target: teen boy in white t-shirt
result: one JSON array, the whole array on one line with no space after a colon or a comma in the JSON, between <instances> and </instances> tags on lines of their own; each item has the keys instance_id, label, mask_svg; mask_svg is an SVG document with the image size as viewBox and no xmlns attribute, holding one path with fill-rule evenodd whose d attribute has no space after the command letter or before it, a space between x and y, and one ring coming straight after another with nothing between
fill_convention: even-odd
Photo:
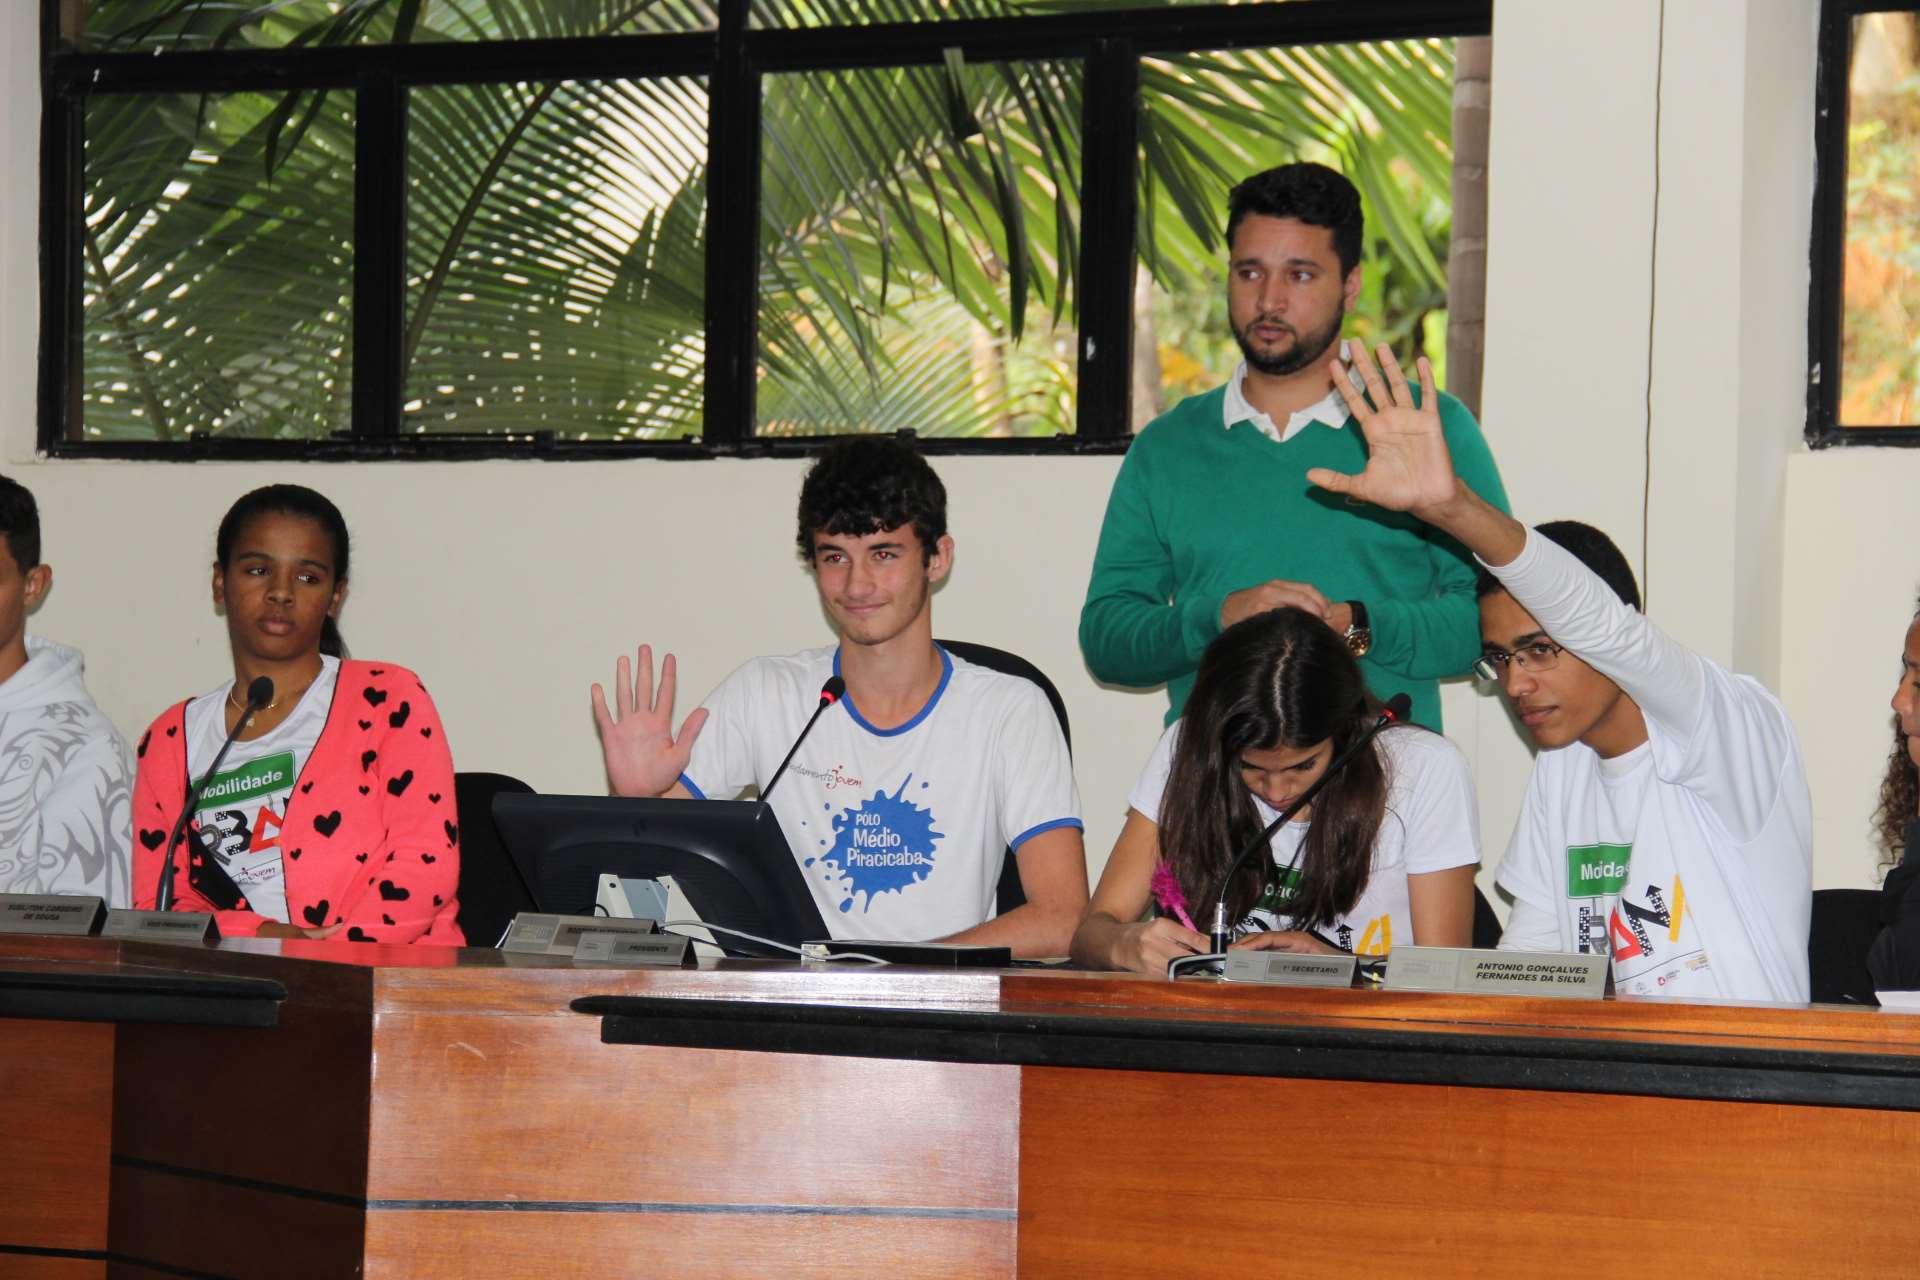
<instances>
[{"instance_id":1,"label":"teen boy in white t-shirt","mask_svg":"<svg viewBox=\"0 0 1920 1280\"><path fill-rule=\"evenodd\" d=\"M837 936L1007 945L1020 956L1063 955L1089 895L1079 805L1064 738L1044 694L1031 682L966 663L933 643L931 590L951 569L954 543L946 531L944 486L917 451L897 440L860 436L831 446L809 472L800 499L798 543L838 637L838 646L748 661L672 734L675 658L664 657L656 692L650 648L640 647L636 673L620 658L612 710L597 684L592 700L612 790L619 795L731 799L749 787L764 788L817 706L821 685L837 673L847 692L815 725L769 800L831 932ZM1027 904L994 918L994 891L1007 848L1014 849Z\"/></svg>"},{"instance_id":2,"label":"teen boy in white t-shirt","mask_svg":"<svg viewBox=\"0 0 1920 1280\"><path fill-rule=\"evenodd\" d=\"M1524 807L1497 879L1516 897L1503 948L1608 953L1617 992L1795 1002L1809 998L1807 943L1810 912L1811 802L1796 735L1779 701L1751 677L1735 675L1666 637L1639 612L1630 569L1603 533L1566 523L1531 531L1489 505L1455 478L1435 412L1413 408L1404 375L1384 346L1385 379L1362 352L1355 361L1367 386L1366 400L1338 380L1369 444L1369 463L1358 477L1312 469L1307 479L1333 492L1413 514L1465 544L1496 580L1479 599L1484 658L1539 748ZM1433 405L1431 369L1423 358L1418 369L1426 405Z\"/></svg>"},{"instance_id":3,"label":"teen boy in white t-shirt","mask_svg":"<svg viewBox=\"0 0 1920 1280\"><path fill-rule=\"evenodd\" d=\"M133 758L124 739L93 701L85 685L80 651L27 634L28 618L52 588L52 568L42 561L39 512L33 495L17 481L0 476L0 894L68 894L101 896L113 908L131 902L130 867Z\"/></svg>"}]
</instances>

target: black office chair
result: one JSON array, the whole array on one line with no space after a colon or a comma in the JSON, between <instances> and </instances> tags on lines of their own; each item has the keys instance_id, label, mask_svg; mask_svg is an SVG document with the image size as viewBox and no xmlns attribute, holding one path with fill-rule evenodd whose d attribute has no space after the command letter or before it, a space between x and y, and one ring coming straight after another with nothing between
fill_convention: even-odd
<instances>
[{"instance_id":1,"label":"black office chair","mask_svg":"<svg viewBox=\"0 0 1920 1280\"><path fill-rule=\"evenodd\" d=\"M1471 946L1476 949L1496 949L1503 931L1503 926L1492 905L1481 889L1476 885L1471 937Z\"/></svg>"},{"instance_id":2,"label":"black office chair","mask_svg":"<svg viewBox=\"0 0 1920 1280\"><path fill-rule=\"evenodd\" d=\"M455 791L461 850L458 922L470 946L492 947L498 942L516 913L536 910L533 894L507 853L493 816L493 796L504 792L529 793L534 789L518 779L496 773L460 772L455 775Z\"/></svg>"},{"instance_id":3,"label":"black office chair","mask_svg":"<svg viewBox=\"0 0 1920 1280\"><path fill-rule=\"evenodd\" d=\"M1052 707L1071 755L1071 731L1064 702L1054 685L1038 667L1018 655L990 646L969 642L937 640L936 643L953 655L981 667L1028 680L1039 687ZM1026 903L1019 875L1016 857L1011 850L1005 860L996 893L996 912L1001 916Z\"/></svg>"},{"instance_id":4,"label":"black office chair","mask_svg":"<svg viewBox=\"0 0 1920 1280\"><path fill-rule=\"evenodd\" d=\"M1862 1003L1875 1006L1874 984L1866 965L1867 953L1881 929L1879 891L1862 889L1827 889L1813 891L1808 951L1811 1000L1818 1003Z\"/></svg>"}]
</instances>

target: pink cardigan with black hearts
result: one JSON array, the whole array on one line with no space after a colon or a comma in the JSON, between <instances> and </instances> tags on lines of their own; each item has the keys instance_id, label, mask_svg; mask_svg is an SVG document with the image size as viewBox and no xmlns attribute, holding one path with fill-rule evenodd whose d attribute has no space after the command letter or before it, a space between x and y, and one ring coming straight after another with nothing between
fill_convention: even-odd
<instances>
[{"instance_id":1,"label":"pink cardigan with black hearts","mask_svg":"<svg viewBox=\"0 0 1920 1280\"><path fill-rule=\"evenodd\" d=\"M286 899L292 924L305 927L345 924L335 940L460 945L465 941L456 921L459 845L452 761L436 709L415 673L390 664L343 660L325 725L290 797L281 831ZM183 701L156 718L141 741L134 793L134 906L152 909L165 841L186 799L187 769ZM222 936L252 936L267 920L239 900L229 908L218 906L203 891L199 840L183 837L175 853L175 910L213 912Z\"/></svg>"}]
</instances>

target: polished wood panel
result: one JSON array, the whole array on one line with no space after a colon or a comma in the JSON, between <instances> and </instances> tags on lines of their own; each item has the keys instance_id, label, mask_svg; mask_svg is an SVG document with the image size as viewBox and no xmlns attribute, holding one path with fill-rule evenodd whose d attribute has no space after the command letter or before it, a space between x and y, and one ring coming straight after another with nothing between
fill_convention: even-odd
<instances>
[{"instance_id":1,"label":"polished wood panel","mask_svg":"<svg viewBox=\"0 0 1920 1280\"><path fill-rule=\"evenodd\" d=\"M107 1262L93 1259L53 1257L0 1253L0 1274L11 1280L104 1280L109 1275Z\"/></svg>"},{"instance_id":2,"label":"polished wood panel","mask_svg":"<svg viewBox=\"0 0 1920 1280\"><path fill-rule=\"evenodd\" d=\"M329 1280L358 1273L364 1248L364 1213L356 1207L117 1164L112 1171L111 1194L114 1205L108 1245L114 1255L167 1270L226 1276L270 1276L278 1280Z\"/></svg>"},{"instance_id":3,"label":"polished wood panel","mask_svg":"<svg viewBox=\"0 0 1920 1280\"><path fill-rule=\"evenodd\" d=\"M571 1014L535 1018L471 1014L381 1016L374 1090L370 1195L376 1199L600 1200L1011 1209L1018 1130L1019 1069L871 1059L602 1046L597 1019Z\"/></svg>"},{"instance_id":4,"label":"polished wood panel","mask_svg":"<svg viewBox=\"0 0 1920 1280\"><path fill-rule=\"evenodd\" d=\"M547 1213L513 1211L406 1214L404 1224L380 1211L369 1215L367 1280L468 1280L480 1276L697 1276L705 1280L794 1280L913 1277L917 1280L978 1280L1014 1274L1014 1222L835 1217L808 1215Z\"/></svg>"},{"instance_id":5,"label":"polished wood panel","mask_svg":"<svg viewBox=\"0 0 1920 1280\"><path fill-rule=\"evenodd\" d=\"M158 1025L121 1027L117 1054L114 1155L190 1166L235 1177L289 1183L307 1189L359 1197L364 1194L372 1026L364 998L358 1010L302 999L296 985L275 1030Z\"/></svg>"},{"instance_id":6,"label":"polished wood panel","mask_svg":"<svg viewBox=\"0 0 1920 1280\"><path fill-rule=\"evenodd\" d=\"M691 970L579 970L563 959L514 962L489 952L242 941L209 948L0 937L0 959L101 972L187 972L274 978L290 993L280 1027L261 1031L128 1025L108 1034L119 1071L111 1240L130 1254L215 1273L259 1274L262 1256L324 1273L313 1248L331 1248L376 1276L711 1274L1000 1276L1234 1272L1253 1259L1351 1260L1371 1274L1900 1274L1920 1252L1920 1223L1886 1211L1920 1149L1920 1113L1483 1087L950 1063L808 1054L600 1044L600 1020L570 1012L571 1000L593 993L721 1002L764 1021L767 1001L832 1006L856 1041L890 1008L1003 1015L1026 1037L1073 1036L1090 1017L1143 1026L1154 1039L1209 1025L1371 1032L1389 1047L1401 1031L1492 1048L1494 1036L1541 1045L1592 1043L1765 1051L1814 1072L1843 1054L1904 1080L1920 1054L1920 1020L1862 1010L1329 991L1059 972L965 973L713 963ZM180 1161L185 1150L213 1179L137 1168L138 1160ZM251 1114L235 1098L253 1080L275 1093ZM0 1023L0 1071L22 1059L9 1038L18 1022ZM233 1183L244 1178L346 1198L344 1203ZM1511 1058L1517 1078L1544 1085L1524 1054ZM1273 1056L1314 1054L1311 1035Z\"/></svg>"},{"instance_id":7,"label":"polished wood panel","mask_svg":"<svg viewBox=\"0 0 1920 1280\"><path fill-rule=\"evenodd\" d=\"M845 1004L990 1004L1000 998L1002 975L994 970L956 971L907 970L848 964L833 966L703 961L699 968L596 968L576 966L566 957L522 956L468 949L459 953L463 962L455 968L384 968L375 972L376 1000L382 1012L470 1011L481 1006L493 1012L567 1016L570 1001L588 994L640 994L739 1001L810 1001Z\"/></svg>"},{"instance_id":8,"label":"polished wood panel","mask_svg":"<svg viewBox=\"0 0 1920 1280\"><path fill-rule=\"evenodd\" d=\"M1891 1015L1872 1008L1832 1005L1794 1006L1731 1001L1699 1002L1633 997L1586 1000L1407 991L1322 989L1204 980L1169 981L1138 975L1066 971L1006 974L1000 987L1000 1007L1043 1012L1099 1012L1103 1015L1343 1027L1390 1026L1411 1031L1442 1031L1457 1035L1515 1035L1539 1038L1630 1039L1669 1044L1738 1045L1797 1050L1920 1055L1920 1017Z\"/></svg>"},{"instance_id":9,"label":"polished wood panel","mask_svg":"<svg viewBox=\"0 0 1920 1280\"><path fill-rule=\"evenodd\" d=\"M1911 1273L1916 1255L1916 1228L1886 1209L1902 1171L1920 1161L1920 1114L1485 1089L1029 1068L1024 1074L1019 1265L1021 1275L1161 1276L1189 1271L1198 1259L1351 1257L1367 1274L1477 1277L1600 1274L1789 1276Z\"/></svg>"},{"instance_id":10,"label":"polished wood panel","mask_svg":"<svg viewBox=\"0 0 1920 1280\"><path fill-rule=\"evenodd\" d=\"M0 1244L71 1250L103 1250L107 1239L107 1204L103 1192L108 1168L115 1027L105 1024L11 1020L0 1023L5 1049L0 1056L0 1180ZM20 1255L0 1255L0 1274L22 1274Z\"/></svg>"}]
</instances>

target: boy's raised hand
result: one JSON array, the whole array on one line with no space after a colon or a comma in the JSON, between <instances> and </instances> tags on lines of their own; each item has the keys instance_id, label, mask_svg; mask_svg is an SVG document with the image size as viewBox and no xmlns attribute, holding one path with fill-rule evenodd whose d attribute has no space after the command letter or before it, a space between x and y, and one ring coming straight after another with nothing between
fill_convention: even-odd
<instances>
[{"instance_id":1,"label":"boy's raised hand","mask_svg":"<svg viewBox=\"0 0 1920 1280\"><path fill-rule=\"evenodd\" d=\"M1436 389L1430 363L1422 356L1417 365L1421 389L1418 406L1395 356L1384 343L1378 349L1385 378L1359 343L1350 343L1354 369L1359 372L1367 390L1365 398L1353 388L1345 367L1335 358L1333 379L1364 435L1370 453L1365 469L1355 476L1320 467L1308 470L1307 479L1318 487L1388 509L1418 514L1446 503L1456 496L1456 477L1441 426Z\"/></svg>"}]
</instances>

